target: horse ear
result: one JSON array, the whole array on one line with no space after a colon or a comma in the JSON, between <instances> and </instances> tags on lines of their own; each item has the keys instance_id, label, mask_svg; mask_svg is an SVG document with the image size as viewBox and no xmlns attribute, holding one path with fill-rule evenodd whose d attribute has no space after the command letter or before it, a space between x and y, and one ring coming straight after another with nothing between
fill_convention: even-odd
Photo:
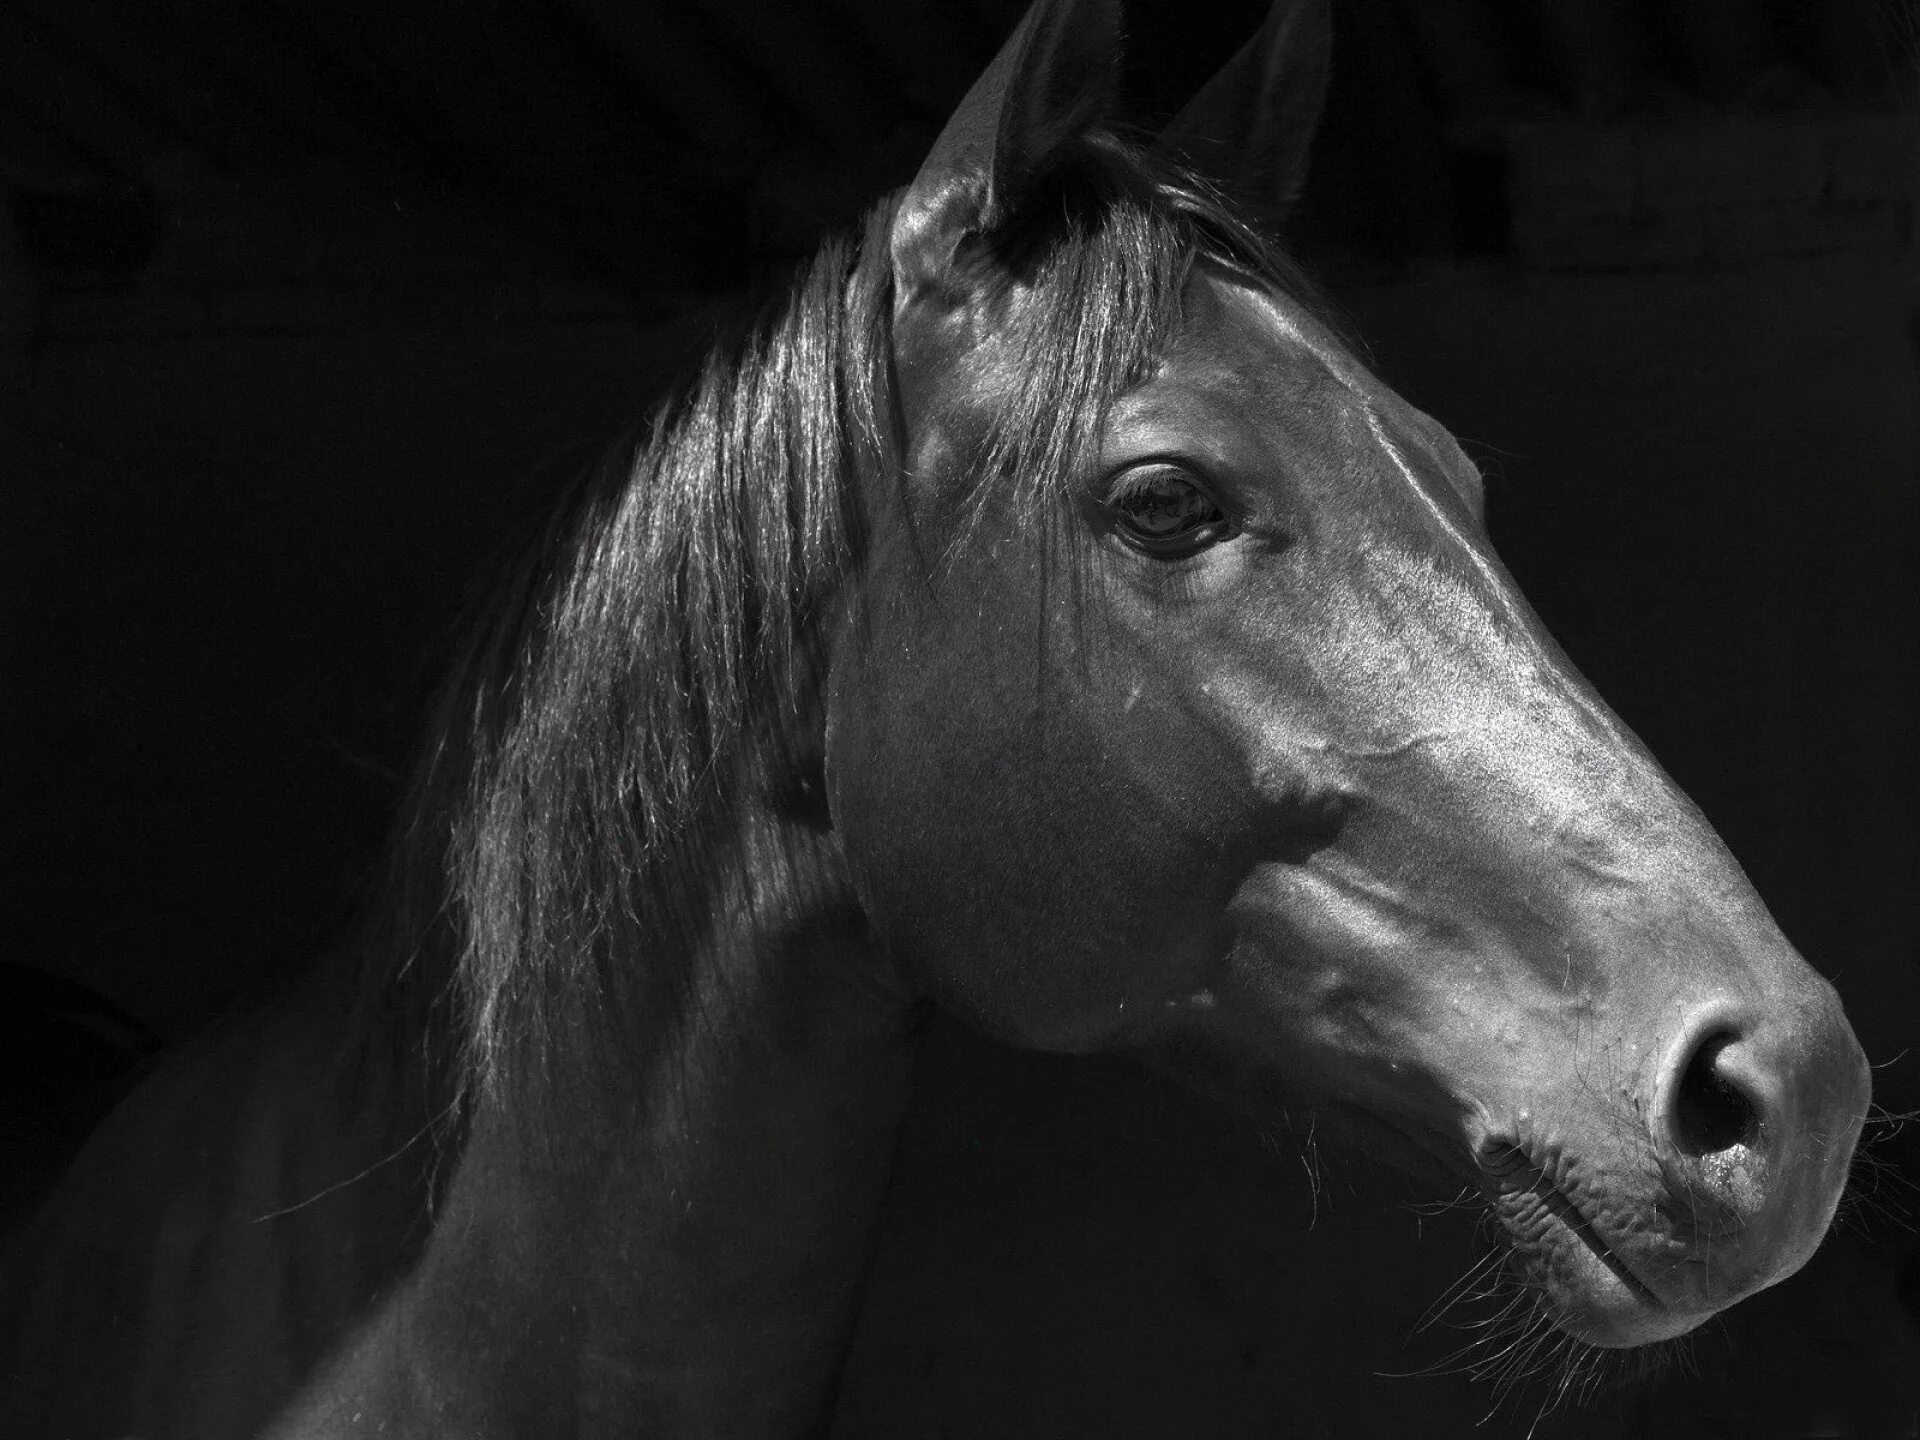
<instances>
[{"instance_id":1,"label":"horse ear","mask_svg":"<svg viewBox=\"0 0 1920 1440\"><path fill-rule=\"evenodd\" d=\"M1327 91L1331 38L1328 0L1275 0L1258 32L1163 129L1155 148L1176 155L1260 216L1276 216L1296 199L1306 180L1309 150Z\"/></svg>"},{"instance_id":2,"label":"horse ear","mask_svg":"<svg viewBox=\"0 0 1920 1440\"><path fill-rule=\"evenodd\" d=\"M950 118L897 209L891 232L892 259L903 297L936 280L949 268L956 246L967 234L987 231L1013 214L1030 183L1058 147L1101 122L1113 109L1117 93L1119 46L1118 0L1035 0L1020 24Z\"/></svg>"}]
</instances>

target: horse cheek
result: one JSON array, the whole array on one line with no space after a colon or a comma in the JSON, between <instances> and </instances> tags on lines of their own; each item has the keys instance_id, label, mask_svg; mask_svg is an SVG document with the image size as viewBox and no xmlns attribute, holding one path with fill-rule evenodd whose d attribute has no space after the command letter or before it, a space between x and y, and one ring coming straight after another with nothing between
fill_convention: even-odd
<instances>
[{"instance_id":1,"label":"horse cheek","mask_svg":"<svg viewBox=\"0 0 1920 1440\"><path fill-rule=\"evenodd\" d=\"M1223 942L1226 889L1205 825L1184 801L1200 790L1177 773L1193 748L1165 730L1182 717L1145 702L1119 724L1126 688L1075 665L1045 670L1032 649L929 636L917 628L909 641L882 625L836 666L829 694L826 783L836 831L868 918L912 984L962 1018L1013 1044L1075 1052L1110 1045L1164 998L1192 989ZM1033 632L1023 624L984 627L988 636Z\"/></svg>"}]
</instances>

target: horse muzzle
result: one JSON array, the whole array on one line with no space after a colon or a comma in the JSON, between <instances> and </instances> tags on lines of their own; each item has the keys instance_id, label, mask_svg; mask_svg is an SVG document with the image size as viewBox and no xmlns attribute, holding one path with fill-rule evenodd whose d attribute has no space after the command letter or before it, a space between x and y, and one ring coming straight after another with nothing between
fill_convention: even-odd
<instances>
[{"instance_id":1,"label":"horse muzzle","mask_svg":"<svg viewBox=\"0 0 1920 1440\"><path fill-rule=\"evenodd\" d=\"M1590 1085L1562 1081L1558 1103L1551 1091L1484 1131L1474 1146L1482 1183L1507 1231L1521 1278L1538 1287L1560 1328L1597 1347L1629 1347L1682 1335L1722 1309L1793 1274L1816 1250L1840 1201L1871 1090L1868 1064L1829 986L1811 978L1792 1004L1767 1007L1714 1003L1699 1005L1663 1048L1646 1083L1607 1094Z\"/></svg>"}]
</instances>

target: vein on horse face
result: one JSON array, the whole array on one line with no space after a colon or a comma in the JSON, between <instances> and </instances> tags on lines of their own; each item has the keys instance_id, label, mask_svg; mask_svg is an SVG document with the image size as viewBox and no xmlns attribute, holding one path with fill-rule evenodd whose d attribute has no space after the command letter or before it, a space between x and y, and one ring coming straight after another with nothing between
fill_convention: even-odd
<instances>
[{"instance_id":1,"label":"vein on horse face","mask_svg":"<svg viewBox=\"0 0 1920 1440\"><path fill-rule=\"evenodd\" d=\"M1438 500L1424 477L1412 466L1402 448L1388 430L1377 407L1369 402L1365 407L1367 425L1382 452L1401 477L1409 495L1425 509L1431 523L1447 538L1449 557L1466 562L1482 584L1482 602L1492 601L1516 632L1524 635L1530 630L1529 617L1512 586L1491 561L1478 537L1468 534Z\"/></svg>"}]
</instances>

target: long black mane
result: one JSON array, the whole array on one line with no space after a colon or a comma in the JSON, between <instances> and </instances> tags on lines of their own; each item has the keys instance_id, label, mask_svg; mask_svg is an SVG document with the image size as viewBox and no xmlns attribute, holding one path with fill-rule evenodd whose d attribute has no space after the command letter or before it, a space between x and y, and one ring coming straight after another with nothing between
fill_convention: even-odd
<instances>
[{"instance_id":1,"label":"long black mane","mask_svg":"<svg viewBox=\"0 0 1920 1440\"><path fill-rule=\"evenodd\" d=\"M646 430L582 479L474 626L441 695L391 851L362 975L362 1002L389 1014L417 1050L425 1027L463 1094L503 1093L589 1063L597 1034L619 1034L628 1053L673 1016L687 961L717 902L710 885L754 753L805 727L819 622L858 575L869 486L902 482L890 371L889 224L894 203L882 202L855 234L829 239L779 296L655 411ZM1024 523L1047 524L1078 477L1078 459L1113 397L1142 376L1179 322L1181 288L1196 257L1231 267L1314 303L1299 273L1219 196L1173 165L1106 134L1072 148L1008 223L970 248L992 283L1025 287L1024 382L1010 398L976 470L978 485L1014 485Z\"/></svg>"}]
</instances>

